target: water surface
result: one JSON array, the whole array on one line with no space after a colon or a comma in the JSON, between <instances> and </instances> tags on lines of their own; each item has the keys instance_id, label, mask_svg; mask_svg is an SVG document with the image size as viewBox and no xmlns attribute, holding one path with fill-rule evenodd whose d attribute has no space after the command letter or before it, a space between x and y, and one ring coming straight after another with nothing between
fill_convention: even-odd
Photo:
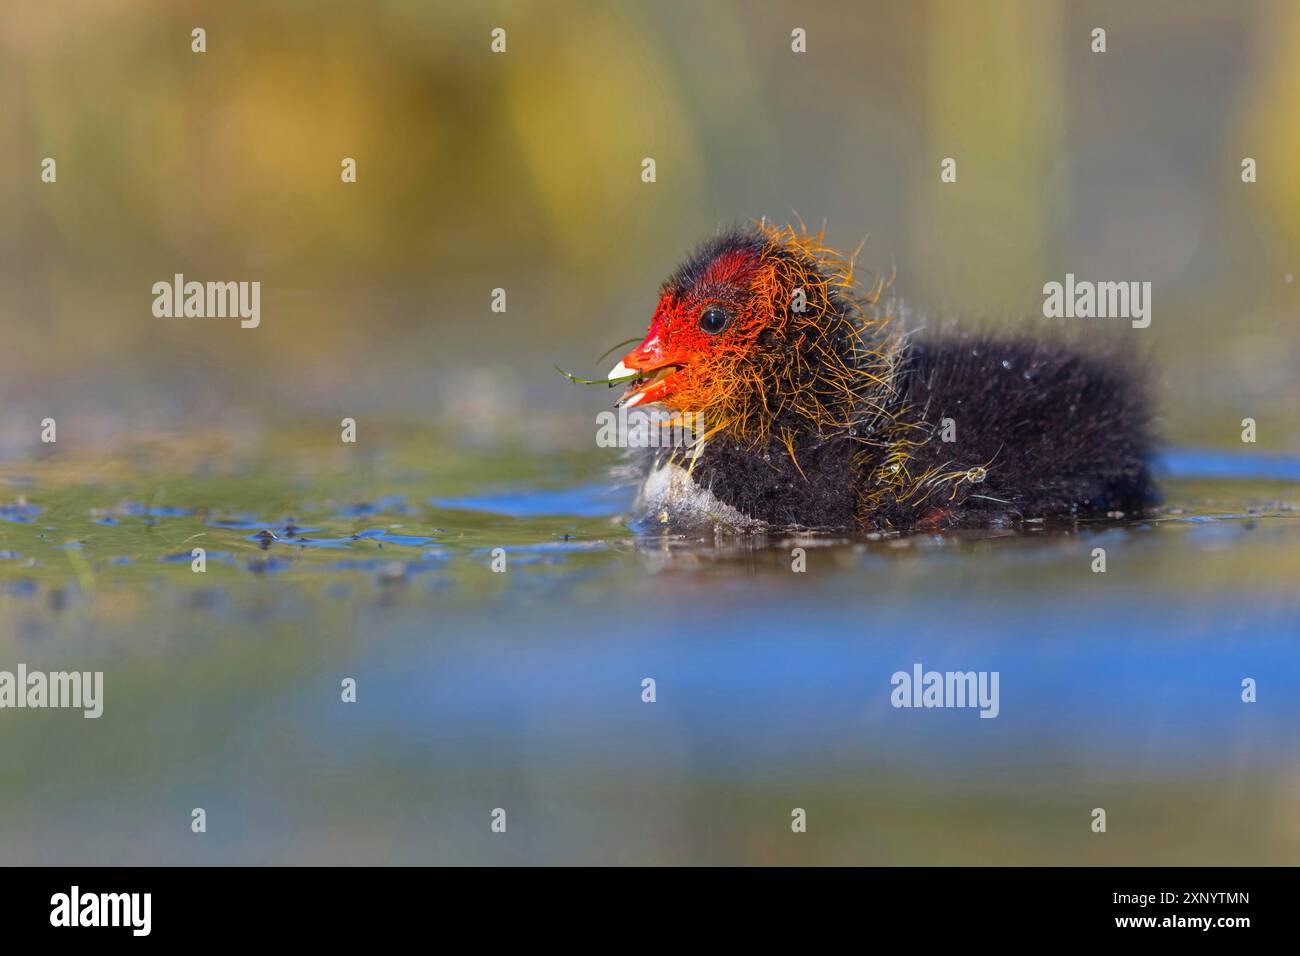
<instances>
[{"instance_id":1,"label":"water surface","mask_svg":"<svg viewBox=\"0 0 1300 956\"><path fill-rule=\"evenodd\" d=\"M0 668L103 670L105 715L25 710L0 712L0 861L11 863L503 863L1294 863L1300 860L1300 664L1300 461L1267 453L1171 450L1160 460L1165 501L1152 516L1115 522L1026 525L1024 530L854 539L836 535L634 535L620 521L631 491L609 482L607 456L456 448L432 433L367 454L280 435L250 443L170 439L112 456L15 458L0 463ZM919 662L927 669L1000 672L1000 714L892 708L890 676ZM208 833L190 832L192 808L207 810ZM808 811L808 833L790 832L794 807ZM490 833L490 813L507 810L507 834ZM1107 833L1090 832L1093 808L1107 809ZM1241 702L1242 679L1257 681L1258 703ZM341 702L340 685L355 678L357 702ZM192 571L192 548L206 550L206 572ZM656 681L656 702L641 701L644 678ZM804 549L806 572L792 571L794 548ZM1106 573L1093 572L1097 547L1106 550Z\"/></svg>"}]
</instances>

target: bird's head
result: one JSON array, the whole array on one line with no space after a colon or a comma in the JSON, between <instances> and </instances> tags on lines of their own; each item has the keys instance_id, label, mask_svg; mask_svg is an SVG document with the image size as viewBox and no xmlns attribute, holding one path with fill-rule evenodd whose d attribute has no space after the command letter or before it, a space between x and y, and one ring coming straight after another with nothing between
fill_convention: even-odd
<instances>
[{"instance_id":1,"label":"bird's head","mask_svg":"<svg viewBox=\"0 0 1300 956\"><path fill-rule=\"evenodd\" d=\"M853 285L852 262L824 247L821 235L763 224L727 232L702 245L663 285L646 337L607 376L612 380L629 382L620 404L629 407L657 403L678 413L702 413L710 430L724 431L745 443L758 444L780 429L811 427L820 433L851 427L867 394L881 385L887 361L883 319L873 314L881 283L862 293Z\"/></svg>"}]
</instances>

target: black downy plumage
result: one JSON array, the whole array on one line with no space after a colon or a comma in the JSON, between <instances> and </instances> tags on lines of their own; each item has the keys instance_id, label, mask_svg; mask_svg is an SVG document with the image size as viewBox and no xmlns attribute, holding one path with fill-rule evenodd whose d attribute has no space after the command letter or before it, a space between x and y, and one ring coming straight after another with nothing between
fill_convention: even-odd
<instances>
[{"instance_id":1,"label":"black downy plumage","mask_svg":"<svg viewBox=\"0 0 1300 956\"><path fill-rule=\"evenodd\" d=\"M900 335L891 320L888 385L865 392L851 428L826 430L792 420L771 428L772 436L758 445L719 431L689 463L664 450L650 456L642 476L651 490L655 472L672 459L689 470L690 486L710 496L730 518L744 524L825 529L910 530L1014 524L1020 520L1139 514L1156 500L1148 465L1151 443L1149 404L1141 362L1124 354L1124 340L1113 338L1089 350L1049 336L1040 341L958 330ZM709 262L731 253L747 254L766 241L769 255L800 255L769 232L740 230L712 241L670 280L679 296L706 275ZM673 503L661 481L656 492L642 494L643 521L674 523ZM828 293L827 311L838 323L853 309L842 291ZM882 354L851 341L836 346L841 357ZM855 323L858 336L883 336L881 324ZM708 515L709 508L692 507L686 517ZM891 473L906 468L907 481L892 481ZM829 271L824 263L814 260L804 266Z\"/></svg>"}]
</instances>

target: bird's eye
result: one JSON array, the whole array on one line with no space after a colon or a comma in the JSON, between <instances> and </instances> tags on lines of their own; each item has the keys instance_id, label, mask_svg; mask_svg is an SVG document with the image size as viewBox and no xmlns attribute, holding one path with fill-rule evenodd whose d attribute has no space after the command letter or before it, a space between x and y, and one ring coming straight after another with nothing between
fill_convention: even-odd
<instances>
[{"instance_id":1,"label":"bird's eye","mask_svg":"<svg viewBox=\"0 0 1300 956\"><path fill-rule=\"evenodd\" d=\"M711 335L718 335L726 328L730 321L730 316L724 309L717 307L711 307L703 312L700 317L699 324L701 330Z\"/></svg>"}]
</instances>

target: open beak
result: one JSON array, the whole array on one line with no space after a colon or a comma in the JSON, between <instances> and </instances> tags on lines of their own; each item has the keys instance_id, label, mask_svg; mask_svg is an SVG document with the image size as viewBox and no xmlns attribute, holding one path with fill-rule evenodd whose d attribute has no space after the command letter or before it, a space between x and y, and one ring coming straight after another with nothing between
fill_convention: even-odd
<instances>
[{"instance_id":1,"label":"open beak","mask_svg":"<svg viewBox=\"0 0 1300 956\"><path fill-rule=\"evenodd\" d=\"M628 389L617 403L627 408L662 401L672 390L672 377L683 364L668 357L659 346L658 337L652 336L626 356L607 376L612 381L628 381Z\"/></svg>"}]
</instances>

